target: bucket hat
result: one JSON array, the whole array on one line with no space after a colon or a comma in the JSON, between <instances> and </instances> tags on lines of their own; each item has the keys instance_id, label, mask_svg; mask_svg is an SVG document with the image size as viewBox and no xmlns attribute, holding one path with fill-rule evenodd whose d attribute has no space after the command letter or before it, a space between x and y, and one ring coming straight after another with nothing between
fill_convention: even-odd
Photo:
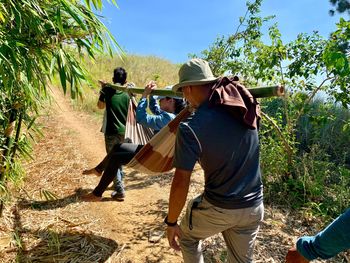
<instances>
[{"instance_id":1,"label":"bucket hat","mask_svg":"<svg viewBox=\"0 0 350 263\"><path fill-rule=\"evenodd\" d=\"M215 82L215 81L220 78L214 76L211 70L208 62L202 59L195 58L190 60L181 66L178 73L179 77L179 83L173 86L172 91L176 92L180 89L185 86L194 85L201 85L210 83Z\"/></svg>"},{"instance_id":2,"label":"bucket hat","mask_svg":"<svg viewBox=\"0 0 350 263\"><path fill-rule=\"evenodd\" d=\"M170 95L166 96L158 95L153 95L153 98L157 100L160 100L167 97L169 98L178 99L182 99L181 97ZM172 90L173 85L168 85L170 86L167 86L163 89L166 90Z\"/></svg>"}]
</instances>

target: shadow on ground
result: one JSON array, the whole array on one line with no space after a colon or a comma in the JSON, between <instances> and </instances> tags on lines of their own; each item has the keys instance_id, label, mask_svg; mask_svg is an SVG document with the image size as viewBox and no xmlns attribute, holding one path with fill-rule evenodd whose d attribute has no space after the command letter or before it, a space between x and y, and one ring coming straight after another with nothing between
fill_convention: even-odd
<instances>
[{"instance_id":1,"label":"shadow on ground","mask_svg":"<svg viewBox=\"0 0 350 263\"><path fill-rule=\"evenodd\" d=\"M49 200L39 201L22 198L18 203L18 208L23 209L44 210L49 210L54 209L61 208L73 203L81 202L80 198L79 197L90 192L92 190L90 189L83 189L79 188L74 191L76 192L72 194L62 198L57 198L53 197L53 198Z\"/></svg>"},{"instance_id":2,"label":"shadow on ground","mask_svg":"<svg viewBox=\"0 0 350 263\"><path fill-rule=\"evenodd\" d=\"M80 232L61 232L63 233L47 230L41 230L43 231L25 233L26 238L29 238L37 241L35 246L25 250L19 249L17 259L21 262L104 262L118 249L118 244L113 240L92 234Z\"/></svg>"},{"instance_id":3,"label":"shadow on ground","mask_svg":"<svg viewBox=\"0 0 350 263\"><path fill-rule=\"evenodd\" d=\"M69 228L65 227L61 229L51 229L48 227L44 229L31 229L27 227L23 227L21 220L18 206L12 210L13 216L13 228L15 231L14 235L17 236L16 240L21 240L17 245L17 253L16 262L72 262L106 262L117 249L120 249L118 245L114 240L102 237L94 234L89 231L73 227Z\"/></svg>"},{"instance_id":4,"label":"shadow on ground","mask_svg":"<svg viewBox=\"0 0 350 263\"><path fill-rule=\"evenodd\" d=\"M124 180L129 183L128 184L127 189L131 190L138 189L143 189L152 185L157 184L160 186L170 185L172 181L173 176L173 172L169 172L155 175L148 175L142 174L136 171L134 171L125 175Z\"/></svg>"}]
</instances>

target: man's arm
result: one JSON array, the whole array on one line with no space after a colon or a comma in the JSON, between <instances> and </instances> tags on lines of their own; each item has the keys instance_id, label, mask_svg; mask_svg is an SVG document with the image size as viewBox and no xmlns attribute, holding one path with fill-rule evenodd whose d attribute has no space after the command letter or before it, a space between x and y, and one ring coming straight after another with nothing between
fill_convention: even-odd
<instances>
[{"instance_id":1,"label":"man's arm","mask_svg":"<svg viewBox=\"0 0 350 263\"><path fill-rule=\"evenodd\" d=\"M97 104L98 109L104 109L106 107L105 98L106 94L105 96L106 90L105 91L106 87L105 89L106 85L106 82L102 80L99 80L100 85L101 83L101 88L99 98Z\"/></svg>"},{"instance_id":2,"label":"man's arm","mask_svg":"<svg viewBox=\"0 0 350 263\"><path fill-rule=\"evenodd\" d=\"M98 100L97 107L100 109L104 109L106 105L106 103L102 101Z\"/></svg>"},{"instance_id":3,"label":"man's arm","mask_svg":"<svg viewBox=\"0 0 350 263\"><path fill-rule=\"evenodd\" d=\"M314 236L304 236L298 239L295 247L289 250L286 259L286 263L304 263L308 262L317 258L326 259L336 256L337 254L350 248L350 209L347 209L344 213L337 218L323 230Z\"/></svg>"},{"instance_id":4,"label":"man's arm","mask_svg":"<svg viewBox=\"0 0 350 263\"><path fill-rule=\"evenodd\" d=\"M175 222L178 218L185 204L187 197L192 171L189 171L180 169L176 169L175 172L172 182L169 199L168 217L168 221L171 222Z\"/></svg>"},{"instance_id":5,"label":"man's arm","mask_svg":"<svg viewBox=\"0 0 350 263\"><path fill-rule=\"evenodd\" d=\"M168 211L167 222L172 223L176 222L184 206L186 201L189 188L191 174L193 172L176 168L174 176L172 182L169 199L169 207ZM178 225L173 226L168 226L167 233L169 244L172 248L176 250L180 250L179 243L178 245L177 239L180 238L180 229Z\"/></svg>"},{"instance_id":6,"label":"man's arm","mask_svg":"<svg viewBox=\"0 0 350 263\"><path fill-rule=\"evenodd\" d=\"M152 113L156 115L157 115L161 114L162 110L161 110L159 105L155 99L152 95L150 95L149 102L149 107Z\"/></svg>"}]
</instances>

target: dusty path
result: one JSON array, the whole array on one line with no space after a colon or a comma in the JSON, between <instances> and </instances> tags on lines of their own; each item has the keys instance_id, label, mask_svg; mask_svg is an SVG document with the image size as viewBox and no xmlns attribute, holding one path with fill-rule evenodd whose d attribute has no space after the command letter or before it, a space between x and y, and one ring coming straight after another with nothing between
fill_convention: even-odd
<instances>
[{"instance_id":1,"label":"dusty path","mask_svg":"<svg viewBox=\"0 0 350 263\"><path fill-rule=\"evenodd\" d=\"M133 171L125 168L126 177L125 182L127 196L124 202L119 202L113 201L110 197L111 191L106 191L104 197L105 202L93 203L81 203L79 208L83 213L87 213L95 219L103 230L106 237L116 241L119 245L119 249L123 248L118 255L118 260L125 262L129 260L133 262L181 262L181 257L169 249L165 238L156 244L149 242L149 236L155 231L159 231L163 230L162 219L166 212L166 206L168 197L171 175L154 176L150 176ZM79 148L79 152L86 160L83 165L90 168L103 158L105 154L103 135L99 132L101 120L95 121L81 113L74 113L60 93L56 91L55 96L59 110L57 116L60 120L60 123L67 129L72 131L75 142ZM75 185L84 189L92 189L98 182L99 178L94 176L80 176L81 168L75 176L81 178L82 185Z\"/></svg>"},{"instance_id":2,"label":"dusty path","mask_svg":"<svg viewBox=\"0 0 350 263\"><path fill-rule=\"evenodd\" d=\"M26 164L27 177L17 197L18 201L7 207L4 219L0 224L0 254L1 262L20 262L177 262L182 262L181 256L169 248L164 235L157 244L150 242L149 237L156 231L162 231L164 227L162 220L166 213L171 174L151 176L125 168L126 198L124 202L113 201L110 197L111 190L105 191L104 202L92 203L81 202L78 196L93 189L99 181L98 177L81 175L82 170L95 165L105 154L103 135L99 132L101 120L73 110L68 101L60 92L54 91L55 102L39 121L43 126L44 137L35 144L33 160ZM284 262L284 256L296 237L310 230L307 224L290 216L288 212L266 207L265 221L259 234L255 251L255 262ZM206 262L223 262L219 259L225 254L221 236L216 236L204 242L204 251ZM201 191L202 177L199 169L192 178L189 199ZM12 244L2 245L1 240L11 240ZM348 262L336 260L327 262ZM50 194L56 195L51 199Z\"/></svg>"},{"instance_id":3,"label":"dusty path","mask_svg":"<svg viewBox=\"0 0 350 263\"><path fill-rule=\"evenodd\" d=\"M75 133L76 137L76 142L79 146L79 149L86 159L89 164L94 164L96 160L100 160L105 154L105 148L102 134L99 132L99 128L98 123L81 112L74 111L68 103L67 98L63 96L60 91L56 89L52 89L53 96L54 100L52 109L56 117L60 122L63 128L70 130Z\"/></svg>"},{"instance_id":4,"label":"dusty path","mask_svg":"<svg viewBox=\"0 0 350 263\"><path fill-rule=\"evenodd\" d=\"M105 192L103 202L93 203L86 203L79 200L78 196L93 189L99 181L98 177L81 175L81 171L96 164L105 154L103 135L99 132L101 120L73 110L68 101L59 91L53 90L56 103L53 104L49 113L41 118L41 122L44 126L43 130L45 138L40 139L39 143L35 145L34 160L28 163L26 169L28 173L24 189L21 194L25 199L18 207L18 212L21 218L21 224L27 224L33 226L33 232L37 231L35 221L40 220L40 228L52 227L52 218L58 218L62 221L73 222L81 227L81 232L92 231L93 237L99 236L115 242L113 251L107 251L110 262L181 262L181 256L168 248L167 240L163 237L158 243L149 242L149 238L153 233L165 230L162 221L165 215L171 177L170 173L159 176L149 176L125 168L126 177L125 181L126 191L126 198L124 202L117 202L110 198L111 189ZM57 200L45 201L42 190L49 191L57 196ZM28 254L24 259L32 261L33 252L29 245ZM26 209L34 202L41 209ZM84 258L83 261L89 262L88 258ZM58 227L57 231L63 230ZM36 238L36 235L29 238Z\"/></svg>"}]
</instances>

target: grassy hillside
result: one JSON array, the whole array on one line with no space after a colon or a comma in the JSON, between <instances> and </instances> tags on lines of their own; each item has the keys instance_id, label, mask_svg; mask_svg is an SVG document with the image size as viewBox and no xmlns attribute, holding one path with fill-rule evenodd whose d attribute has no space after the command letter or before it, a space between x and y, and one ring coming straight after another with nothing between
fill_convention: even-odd
<instances>
[{"instance_id":1,"label":"grassy hillside","mask_svg":"<svg viewBox=\"0 0 350 263\"><path fill-rule=\"evenodd\" d=\"M94 85L90 87L86 85L83 88L84 92L82 100L74 101L75 106L85 111L99 113L97 114L102 114L102 112L96 108L100 86L98 83L99 78L112 83L113 69L117 67L124 67L128 73L128 81L136 84L136 86L143 87L149 80L156 80L160 88L177 82L178 78L177 74L179 66L163 59L152 56L143 56L129 55L122 59L120 57L116 56L112 58L107 55L102 55L97 57L96 61L87 60L84 62L92 77Z\"/></svg>"},{"instance_id":2,"label":"grassy hillside","mask_svg":"<svg viewBox=\"0 0 350 263\"><path fill-rule=\"evenodd\" d=\"M97 58L95 62L87 61L87 66L94 78L96 80L100 79L111 80L113 69L120 66L125 68L128 73L128 80L135 83L137 86L141 86L145 85L150 79L157 80L160 86L168 85L177 81L177 74L178 66L166 60L152 56L143 56L129 55L124 59L117 57L112 58L105 55Z\"/></svg>"}]
</instances>

